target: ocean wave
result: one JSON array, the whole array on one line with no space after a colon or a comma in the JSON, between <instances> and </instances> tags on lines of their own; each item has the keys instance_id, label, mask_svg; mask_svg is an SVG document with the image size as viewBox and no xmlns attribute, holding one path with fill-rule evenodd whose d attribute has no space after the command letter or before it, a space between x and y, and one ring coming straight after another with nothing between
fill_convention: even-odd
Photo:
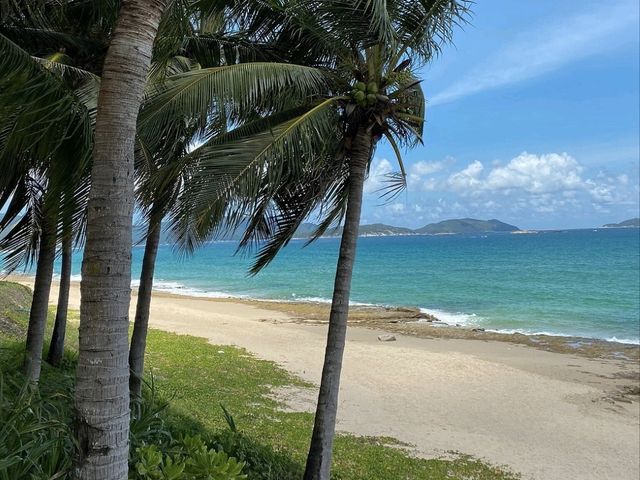
<instances>
[{"instance_id":1,"label":"ocean wave","mask_svg":"<svg viewBox=\"0 0 640 480\"><path fill-rule=\"evenodd\" d=\"M577 333L571 334L563 332L518 328L489 328L489 320L474 313L452 312L439 309L427 308L419 308L422 313L432 315L445 324L452 326L458 325L476 327L483 327L489 332L508 334L520 334L530 336L578 337L631 345L640 345L640 338L619 338L615 336L596 336ZM190 287L176 281L156 280L153 289L160 292L184 296L207 298L249 299L264 302L293 302L331 304L331 298L315 296L298 296L293 293L289 299L279 298L263 298L240 294L234 294L218 291L212 291ZM349 301L350 306L377 307L390 307L390 305L353 301ZM70 276L72 281L78 282L82 279L80 274ZM136 289L139 285L139 280L133 280L131 286ZM54 276L59 279L59 273Z\"/></svg>"},{"instance_id":2,"label":"ocean wave","mask_svg":"<svg viewBox=\"0 0 640 480\"><path fill-rule=\"evenodd\" d=\"M159 292L192 297L213 298L236 298L240 299L249 297L245 295L234 294L218 291L212 291L190 287L178 282L161 280L154 280L153 290ZM139 279L132 279L131 284L131 289L137 289L140 283ZM71 281L76 282L80 282L82 278L80 274L71 276Z\"/></svg>"},{"instance_id":3,"label":"ocean wave","mask_svg":"<svg viewBox=\"0 0 640 480\"><path fill-rule=\"evenodd\" d=\"M292 302L313 303L331 304L333 299L322 297L306 296L298 297L294 294L291 296L294 298L287 300L272 300L277 302L284 301ZM350 306L380 307L384 307L384 305L362 302L354 301L350 300L349 303Z\"/></svg>"},{"instance_id":4,"label":"ocean wave","mask_svg":"<svg viewBox=\"0 0 640 480\"><path fill-rule=\"evenodd\" d=\"M158 281L154 283L153 289L160 292L186 296L208 298L249 298L245 295L231 294L225 292L205 290L186 286L178 282L166 281ZM132 287L134 287L134 281L132 282Z\"/></svg>"},{"instance_id":5,"label":"ocean wave","mask_svg":"<svg viewBox=\"0 0 640 480\"><path fill-rule=\"evenodd\" d=\"M485 327L485 331L489 332L513 335L514 334L520 334L528 336L545 336L575 338L575 337L617 343L633 345L640 345L640 338L618 338L615 336L599 336L585 335L577 333L573 334L543 330L525 329L520 328L510 329L494 329ZM487 320L473 313L469 314L460 312L455 313L437 309L420 308L421 313L432 315L442 322L448 325L453 326L459 325L464 326L480 326L487 324Z\"/></svg>"},{"instance_id":6,"label":"ocean wave","mask_svg":"<svg viewBox=\"0 0 640 480\"><path fill-rule=\"evenodd\" d=\"M614 336L612 337L606 338L607 341L612 342L625 344L636 345L640 345L640 338L631 339L623 338L618 339L618 338Z\"/></svg>"},{"instance_id":7,"label":"ocean wave","mask_svg":"<svg viewBox=\"0 0 640 480\"><path fill-rule=\"evenodd\" d=\"M592 340L604 341L616 343L635 345L640 345L640 338L618 338L614 336L607 337L603 336L598 336L578 334L570 334L561 332L541 331L522 329L485 329L489 332L508 334L520 334L530 336L546 336L572 338L582 338Z\"/></svg>"},{"instance_id":8,"label":"ocean wave","mask_svg":"<svg viewBox=\"0 0 640 480\"><path fill-rule=\"evenodd\" d=\"M436 317L440 321L453 326L457 325L472 326L478 325L482 322L483 318L473 313L469 314L460 312L455 313L437 309L420 308L420 312Z\"/></svg>"}]
</instances>

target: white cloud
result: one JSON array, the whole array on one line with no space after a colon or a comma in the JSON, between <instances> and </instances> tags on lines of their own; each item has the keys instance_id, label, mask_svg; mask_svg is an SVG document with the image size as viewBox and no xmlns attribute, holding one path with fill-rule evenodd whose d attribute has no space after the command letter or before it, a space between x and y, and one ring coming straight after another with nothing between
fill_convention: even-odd
<instances>
[{"instance_id":1,"label":"white cloud","mask_svg":"<svg viewBox=\"0 0 640 480\"><path fill-rule=\"evenodd\" d=\"M435 162L423 161L419 161L413 164L412 164L409 170L412 173L420 176L429 175L441 171L444 167L444 162Z\"/></svg>"},{"instance_id":2,"label":"white cloud","mask_svg":"<svg viewBox=\"0 0 640 480\"><path fill-rule=\"evenodd\" d=\"M506 205L513 212L529 209L546 214L567 207L577 207L581 200L588 199L596 205L612 204L629 205L634 203L633 192L629 187L629 177L625 174L614 176L601 173L593 179L583 177L583 168L576 159L565 153L553 153L537 155L524 152L511 160L505 165L497 165L487 171L481 161L474 161L463 169L450 175L446 182L447 187L451 192L473 199L491 198L490 202L485 203L485 208L495 208L498 195L509 199ZM469 204L472 206L481 204L476 201Z\"/></svg>"},{"instance_id":3,"label":"white cloud","mask_svg":"<svg viewBox=\"0 0 640 480\"><path fill-rule=\"evenodd\" d=\"M484 169L483 164L479 161L475 161L470 164L464 169L451 175L448 180L448 184L453 190L463 194L475 190L483 185L480 177Z\"/></svg>"},{"instance_id":4,"label":"white cloud","mask_svg":"<svg viewBox=\"0 0 640 480\"><path fill-rule=\"evenodd\" d=\"M405 205L401 203L393 203L388 206L388 210L395 214L403 214L405 211Z\"/></svg>"},{"instance_id":5,"label":"white cloud","mask_svg":"<svg viewBox=\"0 0 640 480\"><path fill-rule=\"evenodd\" d=\"M386 158L379 159L375 158L371 165L369 175L365 183L364 188L364 193L375 193L385 186L385 181L386 175L392 173L393 169L392 165Z\"/></svg>"},{"instance_id":6,"label":"white cloud","mask_svg":"<svg viewBox=\"0 0 640 480\"><path fill-rule=\"evenodd\" d=\"M452 190L463 195L476 194L483 191L488 192L497 192L502 191L509 193L513 190L517 190L537 194L575 190L584 188L585 184L581 177L582 167L574 158L565 153L560 154L554 153L539 155L531 154L524 152L503 166L495 166L483 177L484 167L481 162L475 161L462 170L451 175L447 182Z\"/></svg>"},{"instance_id":7,"label":"white cloud","mask_svg":"<svg viewBox=\"0 0 640 480\"><path fill-rule=\"evenodd\" d=\"M527 219L533 227L550 222L565 226L564 218L578 226L594 215L604 216L614 213L621 218L637 215L640 189L636 166L623 170L595 170L567 153L553 153L536 154L524 152L508 160L482 162L477 160L454 168L455 160L446 158L440 162L419 162L408 166L408 189L404 200L378 205L370 214L369 218L385 223L418 227L428 222L451 218L469 217L478 218L499 218L518 225ZM371 168L371 178L367 181L368 192L374 192L385 186L384 175L392 171L395 165L384 159L376 159ZM603 223L610 220L604 217Z\"/></svg>"},{"instance_id":8,"label":"white cloud","mask_svg":"<svg viewBox=\"0 0 640 480\"><path fill-rule=\"evenodd\" d=\"M563 18L554 23L542 26L523 32L509 42L507 47L475 68L464 78L431 97L430 106L450 102L483 91L515 83L539 76L558 69L565 65L585 57L603 52L617 47L625 41L637 41L638 7L638 0L626 0L615 2L603 2L597 9L577 14L569 18Z\"/></svg>"},{"instance_id":9,"label":"white cloud","mask_svg":"<svg viewBox=\"0 0 640 480\"><path fill-rule=\"evenodd\" d=\"M414 192L424 191L424 192L436 190L439 186L439 181L431 175L433 175L444 170L447 162L452 160L450 159L446 159L442 161L419 161L410 165L407 170L407 182L408 190Z\"/></svg>"},{"instance_id":10,"label":"white cloud","mask_svg":"<svg viewBox=\"0 0 640 480\"><path fill-rule=\"evenodd\" d=\"M576 189L581 188L583 182L580 176L582 168L575 159L565 153L561 154L554 153L540 156L529 154L525 152L510 161L506 166L494 168L489 174L486 181L486 187L490 190L505 190L517 188L533 193L542 193Z\"/></svg>"}]
</instances>

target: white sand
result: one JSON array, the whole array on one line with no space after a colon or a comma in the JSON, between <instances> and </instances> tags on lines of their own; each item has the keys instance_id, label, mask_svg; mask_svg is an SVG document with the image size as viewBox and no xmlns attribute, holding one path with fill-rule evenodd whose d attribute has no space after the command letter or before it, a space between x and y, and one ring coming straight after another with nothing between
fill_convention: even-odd
<instances>
[{"instance_id":1,"label":"white sand","mask_svg":"<svg viewBox=\"0 0 640 480\"><path fill-rule=\"evenodd\" d=\"M507 465L527 479L546 480L638 480L640 476L640 407L635 396L633 403L614 402L607 397L621 385L634 382L615 377L620 373L637 372L638 366L632 363L588 359L572 355L551 353L508 343L465 340L421 339L398 335L396 342L378 342L376 331L350 327L346 348L337 429L357 434L391 436L414 445L416 453L426 456L437 456L454 451L482 458L494 464ZM326 326L293 324L286 314L241 303L156 294L151 306L151 326L165 330L205 337L215 344L230 344L244 347L261 358L275 361L291 372L318 384L324 351ZM294 391L281 392L292 408L313 408L316 392ZM79 309L79 288L74 284L69 307ZM54 287L51 298L54 303L58 292Z\"/></svg>"}]
</instances>

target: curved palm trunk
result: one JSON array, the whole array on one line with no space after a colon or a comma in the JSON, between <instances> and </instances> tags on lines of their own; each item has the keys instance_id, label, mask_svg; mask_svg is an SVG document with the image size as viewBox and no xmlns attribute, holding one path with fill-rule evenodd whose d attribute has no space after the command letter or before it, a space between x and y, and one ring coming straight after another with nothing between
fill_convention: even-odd
<instances>
[{"instance_id":1,"label":"curved palm trunk","mask_svg":"<svg viewBox=\"0 0 640 480\"><path fill-rule=\"evenodd\" d=\"M58 300L55 322L49 349L47 360L51 365L59 366L62 360L64 349L69 298L72 261L72 233L69 225L65 225L65 229L62 240L62 261Z\"/></svg>"},{"instance_id":2,"label":"curved palm trunk","mask_svg":"<svg viewBox=\"0 0 640 480\"><path fill-rule=\"evenodd\" d=\"M122 2L117 22L103 68L95 131L91 188L87 216L86 243L82 267L80 340L75 393L75 432L78 444L73 477L84 480L126 480L128 475L129 423L130 419L128 349L128 314L130 299L132 223L134 196L134 166L133 162L136 121L151 60L153 43L165 4L164 0L131 0Z\"/></svg>"},{"instance_id":3,"label":"curved palm trunk","mask_svg":"<svg viewBox=\"0 0 640 480\"><path fill-rule=\"evenodd\" d=\"M46 204L41 234L33 296L30 312L23 369L26 378L29 383L37 384L40 376L45 332L47 320L50 290L52 281L57 235L57 212L48 211Z\"/></svg>"},{"instance_id":4,"label":"curved palm trunk","mask_svg":"<svg viewBox=\"0 0 640 480\"><path fill-rule=\"evenodd\" d=\"M355 258L361 211L364 179L367 166L372 149L372 138L370 133L360 130L353 141L351 157L349 194L345 222L341 241L329 321L328 335L313 433L304 476L304 480L329 480L330 471L337 410L340 379L346 334L352 274Z\"/></svg>"},{"instance_id":5,"label":"curved palm trunk","mask_svg":"<svg viewBox=\"0 0 640 480\"><path fill-rule=\"evenodd\" d=\"M161 222L152 219L149 224L141 272L133 331L129 354L130 382L130 393L132 399L141 396L142 380L144 369L144 361L152 290L155 265L161 230Z\"/></svg>"}]
</instances>

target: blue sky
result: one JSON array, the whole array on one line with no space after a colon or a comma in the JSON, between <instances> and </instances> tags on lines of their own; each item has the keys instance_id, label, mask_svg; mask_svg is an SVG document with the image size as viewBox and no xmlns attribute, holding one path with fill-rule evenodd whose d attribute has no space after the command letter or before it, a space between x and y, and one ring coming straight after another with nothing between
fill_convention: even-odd
<instances>
[{"instance_id":1,"label":"blue sky","mask_svg":"<svg viewBox=\"0 0 640 480\"><path fill-rule=\"evenodd\" d=\"M637 0L590 1L580 0L477 0L471 24L456 32L454 46L447 47L439 58L421 70L423 85L428 100L425 144L405 153L404 157L409 173L408 190L386 205L378 196L386 173L397 170L396 160L388 144L378 147L367 184L362 223L382 222L411 228L453 217L497 218L524 228L569 228L590 227L639 216L639 13Z\"/></svg>"}]
</instances>

